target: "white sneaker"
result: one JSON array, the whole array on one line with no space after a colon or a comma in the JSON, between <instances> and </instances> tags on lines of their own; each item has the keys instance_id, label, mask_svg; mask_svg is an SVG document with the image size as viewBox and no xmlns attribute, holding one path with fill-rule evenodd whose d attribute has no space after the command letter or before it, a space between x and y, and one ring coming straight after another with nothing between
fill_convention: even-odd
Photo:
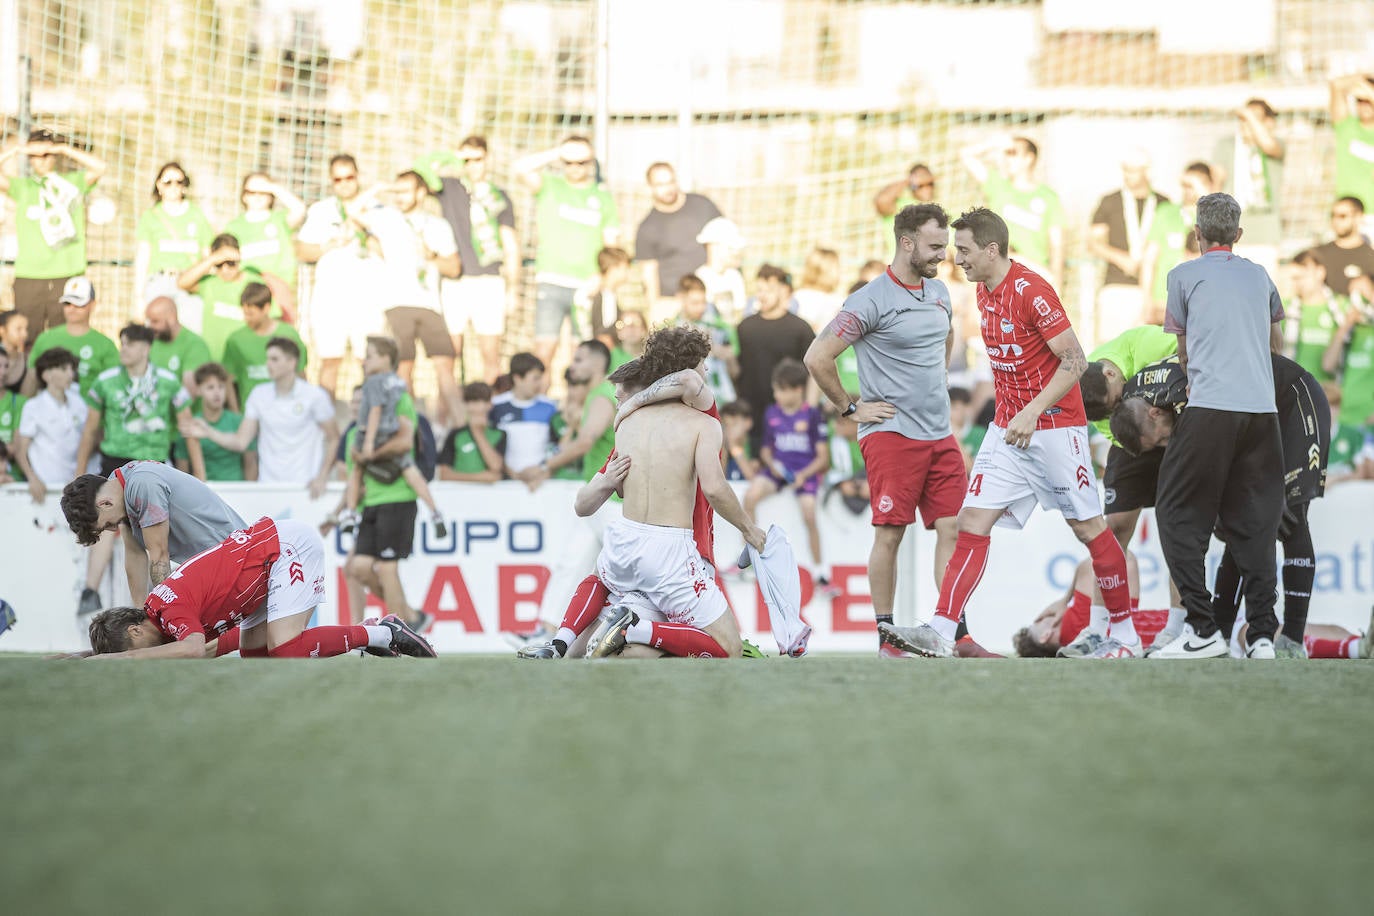
<instances>
[{"instance_id":1,"label":"white sneaker","mask_svg":"<svg viewBox=\"0 0 1374 916\"><path fill-rule=\"evenodd\" d=\"M1198 637L1190 624L1185 623L1178 637L1168 644L1154 648L1149 657L1155 659L1221 658L1229 656L1229 649L1226 638L1219 631L1206 638Z\"/></svg>"},{"instance_id":2,"label":"white sneaker","mask_svg":"<svg viewBox=\"0 0 1374 916\"><path fill-rule=\"evenodd\" d=\"M1144 649L1144 653L1145 657L1150 657L1159 649L1173 642L1181 633L1183 624L1181 623L1176 627L1171 627L1167 626L1158 632L1150 645Z\"/></svg>"},{"instance_id":3,"label":"white sneaker","mask_svg":"<svg viewBox=\"0 0 1374 916\"><path fill-rule=\"evenodd\" d=\"M1113 637L1108 637L1099 644L1095 650L1088 654L1078 657L1088 659L1127 659L1142 658L1144 649L1138 640L1133 643L1124 643Z\"/></svg>"},{"instance_id":4,"label":"white sneaker","mask_svg":"<svg viewBox=\"0 0 1374 916\"><path fill-rule=\"evenodd\" d=\"M1262 637L1250 644L1245 657L1252 659L1276 659L1275 651L1273 643L1268 637Z\"/></svg>"}]
</instances>

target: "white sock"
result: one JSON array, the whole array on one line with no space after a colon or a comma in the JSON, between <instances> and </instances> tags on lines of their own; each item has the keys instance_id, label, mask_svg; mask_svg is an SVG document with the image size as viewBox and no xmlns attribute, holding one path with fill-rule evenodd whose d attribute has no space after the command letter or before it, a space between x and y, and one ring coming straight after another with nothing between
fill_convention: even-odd
<instances>
[{"instance_id":1,"label":"white sock","mask_svg":"<svg viewBox=\"0 0 1374 916\"><path fill-rule=\"evenodd\" d=\"M957 630L957 622L947 617L937 614L931 620L929 624L939 635L948 640L953 641Z\"/></svg>"},{"instance_id":2,"label":"white sock","mask_svg":"<svg viewBox=\"0 0 1374 916\"><path fill-rule=\"evenodd\" d=\"M1109 622L1109 628L1108 635L1124 645L1133 645L1138 644L1140 640L1131 617L1127 616L1124 620L1117 622Z\"/></svg>"},{"instance_id":3,"label":"white sock","mask_svg":"<svg viewBox=\"0 0 1374 916\"><path fill-rule=\"evenodd\" d=\"M390 628L385 626L378 625L364 627L368 634L368 646L371 648L389 648L392 643L392 632Z\"/></svg>"},{"instance_id":4,"label":"white sock","mask_svg":"<svg viewBox=\"0 0 1374 916\"><path fill-rule=\"evenodd\" d=\"M1361 651L1364 640L1369 638L1367 634L1366 636L1352 640L1349 644L1347 657L1351 659L1356 659L1361 657Z\"/></svg>"},{"instance_id":5,"label":"white sock","mask_svg":"<svg viewBox=\"0 0 1374 916\"><path fill-rule=\"evenodd\" d=\"M1090 615L1088 627L1089 632L1106 637L1110 622L1110 615L1105 605L1093 604L1090 608Z\"/></svg>"},{"instance_id":6,"label":"white sock","mask_svg":"<svg viewBox=\"0 0 1374 916\"><path fill-rule=\"evenodd\" d=\"M652 636L652 622L641 619L629 627L626 632L626 641L646 645L650 644Z\"/></svg>"}]
</instances>

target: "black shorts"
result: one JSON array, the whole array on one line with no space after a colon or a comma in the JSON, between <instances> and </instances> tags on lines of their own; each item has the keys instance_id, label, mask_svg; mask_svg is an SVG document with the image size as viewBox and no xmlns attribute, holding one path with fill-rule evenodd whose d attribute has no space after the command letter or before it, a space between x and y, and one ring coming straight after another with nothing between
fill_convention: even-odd
<instances>
[{"instance_id":1,"label":"black shorts","mask_svg":"<svg viewBox=\"0 0 1374 916\"><path fill-rule=\"evenodd\" d=\"M100 467L100 475L107 478L111 477L117 469L134 460L130 458L117 456L111 456L99 451Z\"/></svg>"},{"instance_id":2,"label":"black shorts","mask_svg":"<svg viewBox=\"0 0 1374 916\"><path fill-rule=\"evenodd\" d=\"M1324 495L1331 438L1331 412L1329 403L1320 385L1310 376L1303 376L1293 387L1301 387L1293 398L1284 398L1284 408L1279 417L1283 454L1285 503L1290 506L1307 502Z\"/></svg>"},{"instance_id":3,"label":"black shorts","mask_svg":"<svg viewBox=\"0 0 1374 916\"><path fill-rule=\"evenodd\" d=\"M443 316L435 310L421 307L405 306L392 308L386 311L386 316L393 335L397 341L400 361L413 361L417 354L416 340L423 344L427 357L456 357L456 352Z\"/></svg>"},{"instance_id":4,"label":"black shorts","mask_svg":"<svg viewBox=\"0 0 1374 916\"><path fill-rule=\"evenodd\" d=\"M1104 514L1121 513L1154 506L1161 463L1165 452L1161 447L1134 457L1118 445L1113 445L1108 454L1106 468L1103 480L1104 492Z\"/></svg>"},{"instance_id":5,"label":"black shorts","mask_svg":"<svg viewBox=\"0 0 1374 916\"><path fill-rule=\"evenodd\" d=\"M412 552L417 511L417 504L414 500L370 506L362 509L361 522L355 544L356 555L373 557L382 560L400 560L409 557Z\"/></svg>"}]
</instances>

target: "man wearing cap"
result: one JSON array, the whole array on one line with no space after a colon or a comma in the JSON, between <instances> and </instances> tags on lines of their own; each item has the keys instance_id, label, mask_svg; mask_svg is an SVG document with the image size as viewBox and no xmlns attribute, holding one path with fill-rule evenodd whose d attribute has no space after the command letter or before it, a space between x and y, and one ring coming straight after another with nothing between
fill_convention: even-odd
<instances>
[{"instance_id":1,"label":"man wearing cap","mask_svg":"<svg viewBox=\"0 0 1374 916\"><path fill-rule=\"evenodd\" d=\"M650 165L645 174L652 196L652 208L639 224L635 240L635 258L641 262L646 299L650 309L650 326L655 325L674 314L677 308L675 296L681 277L694 271L706 263L706 249L697 237L710 221L721 216L718 207L703 195L682 191L673 165L660 161Z\"/></svg>"},{"instance_id":2,"label":"man wearing cap","mask_svg":"<svg viewBox=\"0 0 1374 916\"><path fill-rule=\"evenodd\" d=\"M1112 339L1141 322L1145 304L1140 281L1141 264L1147 241L1161 209L1175 207L1167 198L1152 189L1149 177L1149 157L1142 149L1132 149L1121 159L1122 187L1103 196L1099 202L1092 220L1088 245L1090 254L1108 262L1104 283L1098 295L1093 339L1098 342Z\"/></svg>"},{"instance_id":3,"label":"man wearing cap","mask_svg":"<svg viewBox=\"0 0 1374 916\"><path fill-rule=\"evenodd\" d=\"M66 281L60 297L65 323L47 329L38 336L29 354L29 365L34 366L39 356L51 348L62 347L77 355L78 363L76 381L83 393L88 392L96 377L105 370L119 364L119 350L109 338L91 327L91 318L97 301L94 287L85 276L77 276ZM23 394L32 397L38 391L38 377L36 372L31 372L25 377Z\"/></svg>"},{"instance_id":4,"label":"man wearing cap","mask_svg":"<svg viewBox=\"0 0 1374 916\"><path fill-rule=\"evenodd\" d=\"M15 201L15 226L18 244L13 289L15 308L28 318L30 345L46 329L61 324L65 316L60 297L67 280L86 271L85 197L106 171L105 161L59 140L46 128L31 132L27 142L0 153L0 189ZM21 154L27 156L31 175L12 177L5 174L3 164ZM60 156L72 161L80 168L62 172L57 171Z\"/></svg>"},{"instance_id":5,"label":"man wearing cap","mask_svg":"<svg viewBox=\"0 0 1374 916\"><path fill-rule=\"evenodd\" d=\"M747 298L743 278L739 268L742 252L747 243L736 224L727 218L718 217L709 221L697 235L696 240L705 247L707 261L694 272L705 285L708 304L716 316L733 323L741 317Z\"/></svg>"}]
</instances>

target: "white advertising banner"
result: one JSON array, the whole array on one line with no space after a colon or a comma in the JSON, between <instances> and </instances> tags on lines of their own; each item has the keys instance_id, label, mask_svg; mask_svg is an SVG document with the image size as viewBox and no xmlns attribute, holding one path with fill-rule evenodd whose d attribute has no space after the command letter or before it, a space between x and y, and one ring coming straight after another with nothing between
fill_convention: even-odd
<instances>
[{"instance_id":1,"label":"white advertising banner","mask_svg":"<svg viewBox=\"0 0 1374 916\"><path fill-rule=\"evenodd\" d=\"M523 484L437 484L432 487L451 529L441 540L421 517L412 557L399 564L408 601L438 617L431 639L441 653L511 651L505 634L528 632L541 617L556 624L577 582L592 571L596 524L576 518L571 509L575 483L551 482L532 495ZM52 652L88 647L74 611L86 576L86 551L76 545L53 495L39 507L21 485L0 487L0 596L14 607L19 623L0 637L0 651ZM1068 588L1076 565L1087 555L1057 513L1037 512L1023 532L995 530L988 567L967 612L974 636L990 648L1009 648L1012 633ZM1309 620L1364 631L1374 599L1374 482L1341 484L1312 506L1311 517L1317 553L1316 581ZM831 569L836 595L817 594L807 570L801 570L805 618L815 629L812 650L870 652L876 647L866 571L871 535L867 513L851 514L837 497L822 505L820 519L825 566ZM215 489L249 521L266 514L318 523L338 501L338 489L313 502L300 490L261 484L222 484ZM934 538L915 526L905 539L899 564L898 623L929 617L936 598L932 572ZM1134 547L1139 557L1143 608L1168 607L1167 577L1152 513L1146 512ZM727 575L723 581L744 633L771 655L777 649L768 629L767 612L749 575ZM326 540L328 601L318 614L320 623L348 622L351 614L342 570L350 540L333 532ZM789 533L799 562L809 566L806 533L793 499L779 495L760 504L760 525L778 524ZM119 552L99 589L107 606L128 601ZM732 565L742 543L731 526L717 522L717 560L724 571ZM1209 579L1221 555L1216 542L1208 556Z\"/></svg>"}]
</instances>

